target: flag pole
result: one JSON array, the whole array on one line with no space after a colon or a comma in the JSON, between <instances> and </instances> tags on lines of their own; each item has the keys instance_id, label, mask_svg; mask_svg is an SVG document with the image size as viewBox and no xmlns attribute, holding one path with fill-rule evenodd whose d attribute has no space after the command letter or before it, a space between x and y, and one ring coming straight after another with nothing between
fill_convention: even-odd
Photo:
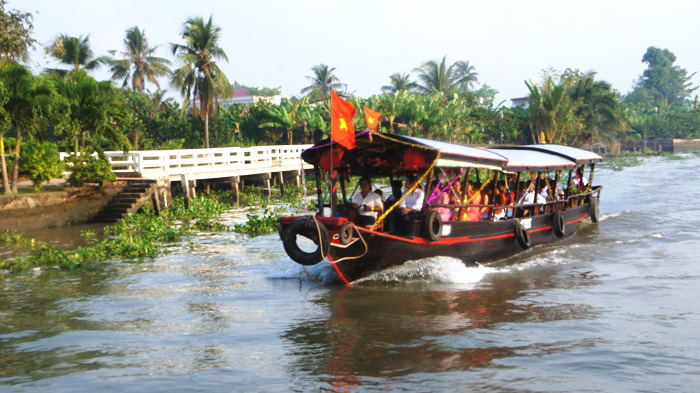
<instances>
[{"instance_id":1,"label":"flag pole","mask_svg":"<svg viewBox=\"0 0 700 393\"><path fill-rule=\"evenodd\" d=\"M330 156L330 169L329 167L330 188L329 193L330 197L329 204L330 202L331 217L335 217L337 208L336 203L336 196L334 190L335 183L335 179L333 175L333 144L332 125L331 121L330 142L329 152ZM332 117L332 98L329 94L329 107Z\"/></svg>"}]
</instances>

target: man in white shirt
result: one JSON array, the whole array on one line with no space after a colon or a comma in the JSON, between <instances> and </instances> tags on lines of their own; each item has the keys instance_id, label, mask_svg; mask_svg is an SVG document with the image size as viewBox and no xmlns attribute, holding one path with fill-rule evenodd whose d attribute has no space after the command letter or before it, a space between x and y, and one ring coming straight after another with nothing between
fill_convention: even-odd
<instances>
[{"instance_id":1,"label":"man in white shirt","mask_svg":"<svg viewBox=\"0 0 700 393\"><path fill-rule=\"evenodd\" d=\"M358 223L362 226L374 225L379 212L380 214L383 210L383 203L382 199L379 195L372 191L372 186L370 180L367 178L362 178L359 183L360 191L353 196L352 201L353 206L358 210L359 214Z\"/></svg>"},{"instance_id":2,"label":"man in white shirt","mask_svg":"<svg viewBox=\"0 0 700 393\"><path fill-rule=\"evenodd\" d=\"M406 196L399 204L399 211L402 216L407 219L414 219L416 215L420 214L424 200L424 193L419 186L416 190ZM416 180L414 176L408 176L406 180L406 190L403 195L406 195L414 185Z\"/></svg>"}]
</instances>

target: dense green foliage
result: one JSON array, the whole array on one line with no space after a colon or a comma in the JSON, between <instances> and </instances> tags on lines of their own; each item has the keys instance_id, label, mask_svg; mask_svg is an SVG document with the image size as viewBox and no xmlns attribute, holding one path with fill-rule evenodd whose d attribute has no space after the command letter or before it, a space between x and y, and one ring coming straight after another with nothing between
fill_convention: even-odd
<instances>
[{"instance_id":1,"label":"dense green foliage","mask_svg":"<svg viewBox=\"0 0 700 393\"><path fill-rule=\"evenodd\" d=\"M64 163L60 160L58 147L56 144L48 142L31 142L26 143L21 153L20 164L20 172L28 174L31 178L34 185L34 189L37 190L41 188L41 184L55 178L60 178L64 169Z\"/></svg>"},{"instance_id":2,"label":"dense green foliage","mask_svg":"<svg viewBox=\"0 0 700 393\"><path fill-rule=\"evenodd\" d=\"M700 108L688 98L696 88L689 83L693 74L675 64L676 56L667 49L649 47L641 59L646 68L638 80L633 91L623 97L608 83L597 78L596 73L570 69L560 72L548 70L540 81L527 81L528 99L526 105L510 107L494 101L498 91L479 81L475 66L465 59L451 63L446 58L427 61L409 73L393 73L380 94L366 98L348 96L348 86L341 82L334 67L324 64L313 65L301 98L293 97L277 105L261 100L251 105L222 105L235 89L248 89L252 95L267 96L278 94L281 88L251 87L236 83L232 86L217 62L229 60L220 44L223 30L209 18L191 17L183 24L178 43L169 45L178 66L171 72L168 59L157 57L143 30L137 26L126 29L122 52L110 51L111 56L95 56L90 46L89 36L58 35L47 48L47 53L64 67L48 70L49 75L33 75L28 68L15 62L33 44L31 15L5 10L5 2L0 0L0 22L19 33L15 41L0 35L0 44L8 47L0 65L0 150L16 157L9 168L5 167L5 154L0 155L4 192L15 192L22 159L21 149L23 141L54 142L61 150L88 154L109 150L195 148L317 142L328 135L329 116L328 97L331 89L344 91L344 97L355 105L358 113L354 120L356 130L365 128L362 110L365 105L383 114L380 125L383 131L461 143L559 143L571 145L604 144L614 146L646 138L700 138ZM166 98L157 79L166 76L184 99L182 104ZM111 81L97 81L87 73L100 66L108 66L112 76L123 88L116 88ZM9 151L4 147L6 137L12 138L14 144ZM159 89L154 93L144 89L148 83Z\"/></svg>"},{"instance_id":3,"label":"dense green foliage","mask_svg":"<svg viewBox=\"0 0 700 393\"><path fill-rule=\"evenodd\" d=\"M68 179L68 184L74 187L78 187L83 186L88 183L96 183L100 185L116 180L116 177L111 170L111 165L104 157L87 154L72 154L66 161L71 173Z\"/></svg>"}]
</instances>

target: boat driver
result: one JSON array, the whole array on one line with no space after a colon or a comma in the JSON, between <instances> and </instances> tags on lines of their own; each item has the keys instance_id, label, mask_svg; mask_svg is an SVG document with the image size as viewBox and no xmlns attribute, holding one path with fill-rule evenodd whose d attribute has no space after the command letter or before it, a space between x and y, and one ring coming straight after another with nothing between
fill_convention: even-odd
<instances>
[{"instance_id":1,"label":"boat driver","mask_svg":"<svg viewBox=\"0 0 700 393\"><path fill-rule=\"evenodd\" d=\"M360 191L353 196L352 201L353 206L359 211L358 224L362 226L366 226L373 225L377 218L378 213L383 212L383 204L381 196L374 192L372 192L372 186L368 177L361 178L359 183Z\"/></svg>"}]
</instances>

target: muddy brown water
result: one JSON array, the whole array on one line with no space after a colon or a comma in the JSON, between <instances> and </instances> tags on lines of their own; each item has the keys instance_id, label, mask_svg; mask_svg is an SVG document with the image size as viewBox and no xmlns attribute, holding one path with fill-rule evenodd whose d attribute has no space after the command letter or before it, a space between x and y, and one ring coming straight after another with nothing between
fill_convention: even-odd
<instances>
[{"instance_id":1,"label":"muddy brown water","mask_svg":"<svg viewBox=\"0 0 700 393\"><path fill-rule=\"evenodd\" d=\"M417 261L375 275L349 288L340 285L327 264L309 269L318 282L311 281L285 254L276 234L250 239L233 233L200 234L191 240L198 246L191 250L189 240L164 246L165 255L144 263L118 261L87 271L65 272L52 270L0 276L0 391L299 391L685 391L696 392L700 383L700 212L696 206L700 176L700 157L681 160L651 158L643 165L618 171L597 170L596 182L604 185L601 207L603 219L598 225L586 224L575 236L553 245L536 247L510 259L472 269L449 257ZM62 242L79 242L77 232L43 233ZM231 223L244 220L244 213L233 211L225 217Z\"/></svg>"}]
</instances>

